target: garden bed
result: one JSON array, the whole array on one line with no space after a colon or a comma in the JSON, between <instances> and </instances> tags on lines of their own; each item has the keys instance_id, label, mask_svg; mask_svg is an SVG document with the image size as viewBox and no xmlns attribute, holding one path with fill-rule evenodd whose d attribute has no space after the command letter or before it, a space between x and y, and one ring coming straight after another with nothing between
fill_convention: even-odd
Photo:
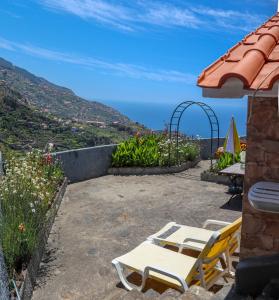
<instances>
[{"instance_id":1,"label":"garden bed","mask_svg":"<svg viewBox=\"0 0 279 300\"><path fill-rule=\"evenodd\" d=\"M43 256L48 238L50 232L56 215L60 205L66 189L68 180L65 177L60 187L55 196L51 206L47 213L46 222L44 227L39 236L39 241L38 246L35 250L28 265L26 270L23 271L23 275L24 281L16 283L20 285L19 293L22 300L31 299L34 287L36 282L36 278L39 270L41 260Z\"/></svg>"},{"instance_id":2,"label":"garden bed","mask_svg":"<svg viewBox=\"0 0 279 300\"><path fill-rule=\"evenodd\" d=\"M229 185L231 184L231 181L229 176L225 175L223 175L209 171L205 171L201 173L201 180L204 181L212 182L220 184Z\"/></svg>"},{"instance_id":3,"label":"garden bed","mask_svg":"<svg viewBox=\"0 0 279 300\"><path fill-rule=\"evenodd\" d=\"M173 166L167 167L169 166L165 166L159 167L161 166L155 167L127 167L115 168L111 168L108 170L108 174L115 175L153 175L168 174L181 172L193 167L197 165L200 160L200 158L196 158L196 159L192 161L188 161L177 166Z\"/></svg>"},{"instance_id":4,"label":"garden bed","mask_svg":"<svg viewBox=\"0 0 279 300\"><path fill-rule=\"evenodd\" d=\"M228 186L232 185L232 181L229 175L224 175L216 173L209 171L205 171L201 173L201 180L204 181L213 182L219 184L223 184ZM237 185L242 186L243 186L243 178L239 177L236 179Z\"/></svg>"}]
</instances>

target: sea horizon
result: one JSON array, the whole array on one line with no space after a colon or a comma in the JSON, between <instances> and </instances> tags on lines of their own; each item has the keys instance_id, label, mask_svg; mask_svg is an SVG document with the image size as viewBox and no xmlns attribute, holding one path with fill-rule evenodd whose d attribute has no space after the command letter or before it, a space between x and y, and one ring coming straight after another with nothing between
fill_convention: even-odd
<instances>
[{"instance_id":1,"label":"sea horizon","mask_svg":"<svg viewBox=\"0 0 279 300\"><path fill-rule=\"evenodd\" d=\"M133 121L142 124L152 130L164 130L169 123L173 111L179 103L168 102L157 103L159 102L147 102L133 101L133 102L117 100L101 100L102 103L116 109ZM205 99L201 101L209 105L214 111L218 119L220 130L220 137L225 137L229 127L231 118L234 117L236 124L239 136L246 136L247 101L247 99L213 99ZM201 138L206 138L210 137L210 125L207 117L200 107L196 106L192 106L185 111L182 117L181 122L180 131L190 136L198 136Z\"/></svg>"}]
</instances>

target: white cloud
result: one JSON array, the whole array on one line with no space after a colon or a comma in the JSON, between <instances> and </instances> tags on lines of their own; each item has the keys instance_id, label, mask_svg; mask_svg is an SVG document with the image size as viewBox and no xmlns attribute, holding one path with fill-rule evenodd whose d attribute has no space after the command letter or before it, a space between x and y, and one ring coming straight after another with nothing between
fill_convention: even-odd
<instances>
[{"instance_id":1,"label":"white cloud","mask_svg":"<svg viewBox=\"0 0 279 300\"><path fill-rule=\"evenodd\" d=\"M142 13L138 15L136 19L139 22L151 24L164 27L177 27L196 28L203 23L190 9L186 8L182 8L166 2L161 2L151 1L153 2L145 1L138 2L139 6L138 10Z\"/></svg>"},{"instance_id":2,"label":"white cloud","mask_svg":"<svg viewBox=\"0 0 279 300\"><path fill-rule=\"evenodd\" d=\"M103 23L114 26L120 29L129 31L133 31L132 27L126 24L132 21L131 18L133 14L132 10L123 6L110 4L109 2L101 0L39 0L40 3L45 6L52 9L72 14L84 19L93 19L98 22Z\"/></svg>"},{"instance_id":3,"label":"white cloud","mask_svg":"<svg viewBox=\"0 0 279 300\"><path fill-rule=\"evenodd\" d=\"M14 49L11 42L1 38L0 36L0 48L7 50L14 51Z\"/></svg>"},{"instance_id":4,"label":"white cloud","mask_svg":"<svg viewBox=\"0 0 279 300\"><path fill-rule=\"evenodd\" d=\"M207 24L211 25L216 27L216 25L224 29L235 29L243 31L250 31L255 29L260 26L262 22L267 18L265 16L254 14L243 11L243 12L239 11L229 10L215 9L207 7L201 6L196 7L192 7L191 10L197 14L203 17L207 17Z\"/></svg>"},{"instance_id":5,"label":"white cloud","mask_svg":"<svg viewBox=\"0 0 279 300\"><path fill-rule=\"evenodd\" d=\"M174 1L166 0L162 1L140 0L129 1L129 0L116 1L110 0L35 0L40 4L52 10L71 14L87 20L91 20L126 31L134 31L144 27L146 29L149 25L167 28L171 27L188 28L201 28L204 30L211 30L237 29L243 31L248 31L253 29L258 26L260 22L264 20L265 16L254 14L250 12L246 12L229 10L223 10L210 7L198 6L194 6L183 4L183 2L179 4Z\"/></svg>"},{"instance_id":6,"label":"white cloud","mask_svg":"<svg viewBox=\"0 0 279 300\"><path fill-rule=\"evenodd\" d=\"M4 39L0 37L0 48L3 48L7 50L18 51L23 52L29 55L34 56L45 59L64 63L68 63L91 68L110 72L113 74L126 77L156 81L177 82L185 84L194 84L196 80L196 76L192 74L185 73L174 70L165 70L149 68L144 67L139 65L129 64L117 62L115 63L91 57L79 56L67 53L60 52L38 47L31 45L18 43Z\"/></svg>"}]
</instances>

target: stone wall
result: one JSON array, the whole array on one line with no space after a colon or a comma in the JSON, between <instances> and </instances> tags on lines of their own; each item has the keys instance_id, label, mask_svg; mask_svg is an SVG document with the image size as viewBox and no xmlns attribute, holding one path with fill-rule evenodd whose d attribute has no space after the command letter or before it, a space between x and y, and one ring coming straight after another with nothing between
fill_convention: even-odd
<instances>
[{"instance_id":1,"label":"stone wall","mask_svg":"<svg viewBox=\"0 0 279 300\"><path fill-rule=\"evenodd\" d=\"M108 169L111 164L111 156L117 145L108 145L79 149L60 152L53 153L61 162L64 172L68 179L72 183L89 179L94 178L108 174Z\"/></svg>"},{"instance_id":2,"label":"stone wall","mask_svg":"<svg viewBox=\"0 0 279 300\"><path fill-rule=\"evenodd\" d=\"M199 140L200 150L200 155L201 159L210 159L211 157L211 139L209 138L204 138ZM213 153L215 153L218 147L218 140L219 139L215 138L213 140ZM223 146L224 142L225 142L225 138L221 137L220 136L219 142L219 146Z\"/></svg>"},{"instance_id":3,"label":"stone wall","mask_svg":"<svg viewBox=\"0 0 279 300\"><path fill-rule=\"evenodd\" d=\"M3 176L4 174L4 167L3 162L4 164L3 159L2 153L0 150L0 176Z\"/></svg>"},{"instance_id":4,"label":"stone wall","mask_svg":"<svg viewBox=\"0 0 279 300\"><path fill-rule=\"evenodd\" d=\"M241 258L275 253L279 253L279 215L275 214L256 211L249 203L247 195L249 188L258 181L272 181L279 182L279 127L278 104L277 98L257 98L255 99L249 98L249 102L247 132L247 138L248 146L246 158L246 170L244 187L243 210L243 220L241 246Z\"/></svg>"},{"instance_id":5,"label":"stone wall","mask_svg":"<svg viewBox=\"0 0 279 300\"><path fill-rule=\"evenodd\" d=\"M200 155L201 159L210 159L211 155L211 139L209 138L203 138L199 140L198 141L198 142L200 146ZM215 153L218 147L218 140L217 138L213 138L213 154ZM224 144L226 138L224 137L220 137L219 140L219 145L221 148ZM241 140L245 141L246 139L245 135L244 137L240 137Z\"/></svg>"}]
</instances>

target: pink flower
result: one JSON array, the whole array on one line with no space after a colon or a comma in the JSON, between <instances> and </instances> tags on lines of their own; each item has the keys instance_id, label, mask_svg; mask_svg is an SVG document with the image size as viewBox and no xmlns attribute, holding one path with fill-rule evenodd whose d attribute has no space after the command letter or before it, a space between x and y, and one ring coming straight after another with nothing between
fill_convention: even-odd
<instances>
[{"instance_id":1,"label":"pink flower","mask_svg":"<svg viewBox=\"0 0 279 300\"><path fill-rule=\"evenodd\" d=\"M52 160L53 162L51 154L48 153L48 155L47 153L44 159L45 164L49 165L52 164Z\"/></svg>"}]
</instances>

